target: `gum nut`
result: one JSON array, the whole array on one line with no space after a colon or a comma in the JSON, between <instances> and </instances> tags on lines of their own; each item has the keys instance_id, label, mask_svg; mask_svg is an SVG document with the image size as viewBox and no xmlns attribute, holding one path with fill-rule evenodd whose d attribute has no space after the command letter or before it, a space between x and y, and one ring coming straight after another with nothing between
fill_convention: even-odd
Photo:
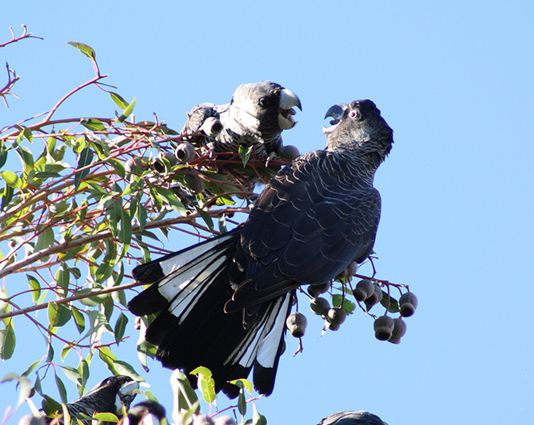
<instances>
[{"instance_id":1,"label":"gum nut","mask_svg":"<svg viewBox=\"0 0 534 425\"><path fill-rule=\"evenodd\" d=\"M216 416L214 424L217 425L236 425L236 423L234 419L231 416L225 415L221 416Z\"/></svg>"},{"instance_id":2,"label":"gum nut","mask_svg":"<svg viewBox=\"0 0 534 425\"><path fill-rule=\"evenodd\" d=\"M357 301L363 301L370 297L374 292L374 285L371 281L366 279L361 279L357 284L353 292L354 295Z\"/></svg>"},{"instance_id":3,"label":"gum nut","mask_svg":"<svg viewBox=\"0 0 534 425\"><path fill-rule=\"evenodd\" d=\"M291 145L287 145L281 147L278 152L278 155L282 157L287 159L292 160L300 156L300 152L298 148L295 146Z\"/></svg>"},{"instance_id":4,"label":"gum nut","mask_svg":"<svg viewBox=\"0 0 534 425\"><path fill-rule=\"evenodd\" d=\"M395 318L394 321L394 325L391 338L395 339L399 339L403 337L405 335L407 328L406 324L402 318Z\"/></svg>"},{"instance_id":5,"label":"gum nut","mask_svg":"<svg viewBox=\"0 0 534 425\"><path fill-rule=\"evenodd\" d=\"M308 292L311 296L316 297L321 294L327 292L330 288L330 281L325 283L309 285L307 289Z\"/></svg>"},{"instance_id":6,"label":"gum nut","mask_svg":"<svg viewBox=\"0 0 534 425\"><path fill-rule=\"evenodd\" d=\"M400 344L401 340L401 338L396 338L392 337L388 339L388 342L395 344Z\"/></svg>"},{"instance_id":7,"label":"gum nut","mask_svg":"<svg viewBox=\"0 0 534 425\"><path fill-rule=\"evenodd\" d=\"M406 292L400 297L399 302L401 316L405 317L409 317L414 314L417 307L418 303L417 297L411 292Z\"/></svg>"},{"instance_id":8,"label":"gum nut","mask_svg":"<svg viewBox=\"0 0 534 425\"><path fill-rule=\"evenodd\" d=\"M374 289L374 294L376 295L377 299L377 303L381 301L383 297L383 293L382 288L378 285L375 284Z\"/></svg>"},{"instance_id":9,"label":"gum nut","mask_svg":"<svg viewBox=\"0 0 534 425\"><path fill-rule=\"evenodd\" d=\"M325 321L325 325L324 325L327 330L336 331L340 329L341 323L334 323L327 321Z\"/></svg>"},{"instance_id":10,"label":"gum nut","mask_svg":"<svg viewBox=\"0 0 534 425\"><path fill-rule=\"evenodd\" d=\"M326 319L331 323L334 324L341 324L345 321L346 317L346 313L342 308L338 307L334 308L332 308L328 310Z\"/></svg>"},{"instance_id":11,"label":"gum nut","mask_svg":"<svg viewBox=\"0 0 534 425\"><path fill-rule=\"evenodd\" d=\"M323 315L327 313L330 308L330 306L329 301L322 297L316 297L311 300L310 305L311 310L315 313L319 315Z\"/></svg>"},{"instance_id":12,"label":"gum nut","mask_svg":"<svg viewBox=\"0 0 534 425\"><path fill-rule=\"evenodd\" d=\"M187 142L182 142L176 147L175 154L176 157L179 161L184 162L188 162L192 161L195 157L195 149L194 147L191 143Z\"/></svg>"},{"instance_id":13,"label":"gum nut","mask_svg":"<svg viewBox=\"0 0 534 425\"><path fill-rule=\"evenodd\" d=\"M337 277L342 278L343 278L347 280L351 280L355 273L357 267L355 262L351 262L341 274Z\"/></svg>"},{"instance_id":14,"label":"gum nut","mask_svg":"<svg viewBox=\"0 0 534 425\"><path fill-rule=\"evenodd\" d=\"M222 130L223 126L219 119L218 119L214 117L207 117L200 128L200 130L204 132L207 136L214 137L218 135Z\"/></svg>"},{"instance_id":15,"label":"gum nut","mask_svg":"<svg viewBox=\"0 0 534 425\"><path fill-rule=\"evenodd\" d=\"M195 415L192 423L194 425L214 425L214 422L212 418L206 415Z\"/></svg>"},{"instance_id":16,"label":"gum nut","mask_svg":"<svg viewBox=\"0 0 534 425\"><path fill-rule=\"evenodd\" d=\"M394 322L392 318L388 316L381 316L374 320L375 337L379 340L385 341L391 338L394 326Z\"/></svg>"},{"instance_id":17,"label":"gum nut","mask_svg":"<svg viewBox=\"0 0 534 425\"><path fill-rule=\"evenodd\" d=\"M307 320L304 314L298 312L290 314L286 320L286 325L292 335L293 336L299 338L304 336L307 325Z\"/></svg>"}]
</instances>

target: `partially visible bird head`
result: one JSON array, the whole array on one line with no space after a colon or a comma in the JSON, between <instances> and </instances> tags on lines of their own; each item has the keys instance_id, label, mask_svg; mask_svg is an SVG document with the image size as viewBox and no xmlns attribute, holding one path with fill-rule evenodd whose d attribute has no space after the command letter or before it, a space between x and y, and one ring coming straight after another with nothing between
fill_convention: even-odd
<instances>
[{"instance_id":1,"label":"partially visible bird head","mask_svg":"<svg viewBox=\"0 0 534 425\"><path fill-rule=\"evenodd\" d=\"M128 415L122 425L160 425L166 414L165 408L160 404L151 400L145 400L135 405L128 411Z\"/></svg>"},{"instance_id":2,"label":"partially visible bird head","mask_svg":"<svg viewBox=\"0 0 534 425\"><path fill-rule=\"evenodd\" d=\"M251 128L257 128L261 133L270 136L275 133L279 134L284 130L293 128L297 122L294 119L295 112L294 108L302 109L300 100L294 92L276 83L269 81L263 81L259 82L243 84L237 87L234 93L231 103L232 107L236 108L240 111L245 113L242 118L242 124Z\"/></svg>"},{"instance_id":3,"label":"partially visible bird head","mask_svg":"<svg viewBox=\"0 0 534 425\"><path fill-rule=\"evenodd\" d=\"M85 397L98 393L101 394L105 397L114 397L116 410L117 412L121 411L123 406L128 408L138 392L139 384L130 377L123 375L119 375L115 376L111 376L106 378L102 381L92 390Z\"/></svg>"},{"instance_id":4,"label":"partially visible bird head","mask_svg":"<svg viewBox=\"0 0 534 425\"><path fill-rule=\"evenodd\" d=\"M346 411L333 414L327 417L322 419L319 425L387 425L387 423L383 421L377 416L367 411L360 410L358 411Z\"/></svg>"},{"instance_id":5,"label":"partially visible bird head","mask_svg":"<svg viewBox=\"0 0 534 425\"><path fill-rule=\"evenodd\" d=\"M393 131L382 117L380 111L372 101L367 100L357 100L347 104L335 105L329 108L324 118L331 118L330 127L324 127L323 130L327 138L327 148L330 150L355 150L377 156L379 162L383 161L387 155L391 150L393 142Z\"/></svg>"}]
</instances>

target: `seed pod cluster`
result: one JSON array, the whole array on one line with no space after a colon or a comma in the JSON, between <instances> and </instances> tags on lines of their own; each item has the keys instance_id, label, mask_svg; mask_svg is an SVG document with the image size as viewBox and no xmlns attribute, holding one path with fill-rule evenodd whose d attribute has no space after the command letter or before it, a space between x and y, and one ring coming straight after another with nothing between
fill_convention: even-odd
<instances>
[{"instance_id":1,"label":"seed pod cluster","mask_svg":"<svg viewBox=\"0 0 534 425\"><path fill-rule=\"evenodd\" d=\"M358 302L363 302L365 305L368 312L373 306L377 304L382 300L383 294L381 287L377 284L367 279L361 279L357 284L353 291L353 295Z\"/></svg>"}]
</instances>

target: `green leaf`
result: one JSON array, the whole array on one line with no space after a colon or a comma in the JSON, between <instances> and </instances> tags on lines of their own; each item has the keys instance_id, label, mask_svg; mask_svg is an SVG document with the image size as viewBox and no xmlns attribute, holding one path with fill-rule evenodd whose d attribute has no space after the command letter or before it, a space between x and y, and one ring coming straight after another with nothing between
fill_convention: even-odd
<instances>
[{"instance_id":1,"label":"green leaf","mask_svg":"<svg viewBox=\"0 0 534 425\"><path fill-rule=\"evenodd\" d=\"M123 254L126 253L131 242L132 234L132 225L130 216L127 210L121 208L121 215L119 225L119 232L118 237L119 241L124 244Z\"/></svg>"},{"instance_id":2,"label":"green leaf","mask_svg":"<svg viewBox=\"0 0 534 425\"><path fill-rule=\"evenodd\" d=\"M247 164L250 158L252 151L252 144L251 146L239 145L239 149L238 151L244 167L246 167Z\"/></svg>"},{"instance_id":3,"label":"green leaf","mask_svg":"<svg viewBox=\"0 0 534 425\"><path fill-rule=\"evenodd\" d=\"M400 310L398 301L394 298L388 295L388 293L384 291L381 292L383 292L383 296L380 302L381 302L382 306L388 311L392 313L398 313Z\"/></svg>"},{"instance_id":4,"label":"green leaf","mask_svg":"<svg viewBox=\"0 0 534 425\"><path fill-rule=\"evenodd\" d=\"M94 154L93 150L89 148L84 148L80 153L78 158L77 171L84 167L88 165L92 162ZM75 189L79 189L78 188L81 182L88 174L90 171L89 167L86 169L76 173L74 183L75 181Z\"/></svg>"},{"instance_id":5,"label":"green leaf","mask_svg":"<svg viewBox=\"0 0 534 425\"><path fill-rule=\"evenodd\" d=\"M53 359L55 354L53 346L51 343L48 343L47 349L47 353L46 362L52 362Z\"/></svg>"},{"instance_id":6,"label":"green leaf","mask_svg":"<svg viewBox=\"0 0 534 425\"><path fill-rule=\"evenodd\" d=\"M355 310L356 308L356 304L349 300L341 294L334 294L332 297L332 302L334 307L342 307L346 314L348 315L352 314ZM342 303L343 301L343 305L341 305Z\"/></svg>"},{"instance_id":7,"label":"green leaf","mask_svg":"<svg viewBox=\"0 0 534 425\"><path fill-rule=\"evenodd\" d=\"M70 274L68 270L69 269L65 269L65 266L59 269L58 269L55 275L55 278L57 285L66 290L68 288L70 281Z\"/></svg>"},{"instance_id":8,"label":"green leaf","mask_svg":"<svg viewBox=\"0 0 534 425\"><path fill-rule=\"evenodd\" d=\"M77 329L79 333L82 333L85 329L85 318L84 316L76 307L72 306L71 308L72 316L73 314L75 324Z\"/></svg>"},{"instance_id":9,"label":"green leaf","mask_svg":"<svg viewBox=\"0 0 534 425\"><path fill-rule=\"evenodd\" d=\"M241 388L239 393L238 404L238 410L242 416L245 416L246 415L247 407L246 399L245 397L244 390L245 389Z\"/></svg>"},{"instance_id":10,"label":"green leaf","mask_svg":"<svg viewBox=\"0 0 534 425\"><path fill-rule=\"evenodd\" d=\"M212 375L211 371L205 367L201 366L196 368L190 372L193 375L197 376L198 387L206 402L211 404L215 401L216 397L215 386L215 382Z\"/></svg>"},{"instance_id":11,"label":"green leaf","mask_svg":"<svg viewBox=\"0 0 534 425\"><path fill-rule=\"evenodd\" d=\"M58 390L61 400L63 403L67 403L67 392L64 384L57 374L55 374L55 379Z\"/></svg>"},{"instance_id":12,"label":"green leaf","mask_svg":"<svg viewBox=\"0 0 534 425\"><path fill-rule=\"evenodd\" d=\"M55 302L50 302L48 305L48 314L50 323L50 327L60 327L64 325L71 319L72 315L71 311L66 305Z\"/></svg>"},{"instance_id":13,"label":"green leaf","mask_svg":"<svg viewBox=\"0 0 534 425\"><path fill-rule=\"evenodd\" d=\"M88 118L90 119L82 119L80 122L84 127L92 131L104 131L107 129L106 128L105 124L101 121L97 119L93 118Z\"/></svg>"},{"instance_id":14,"label":"green leaf","mask_svg":"<svg viewBox=\"0 0 534 425\"><path fill-rule=\"evenodd\" d=\"M122 313L121 313L118 318L115 325L114 329L115 339L117 343L123 338L126 328L127 322L128 324L128 317Z\"/></svg>"},{"instance_id":15,"label":"green leaf","mask_svg":"<svg viewBox=\"0 0 534 425\"><path fill-rule=\"evenodd\" d=\"M16 344L16 338L13 326L11 320L5 329L0 330L0 359L5 360L9 360L12 356L14 352Z\"/></svg>"},{"instance_id":16,"label":"green leaf","mask_svg":"<svg viewBox=\"0 0 534 425\"><path fill-rule=\"evenodd\" d=\"M124 109L121 115L119 116L118 121L121 122L125 121L128 117L133 111L137 102L137 100L135 97Z\"/></svg>"},{"instance_id":17,"label":"green leaf","mask_svg":"<svg viewBox=\"0 0 534 425\"><path fill-rule=\"evenodd\" d=\"M5 164L7 160L8 154L8 152L4 145L5 144L0 144L0 168L2 168Z\"/></svg>"},{"instance_id":18,"label":"green leaf","mask_svg":"<svg viewBox=\"0 0 534 425\"><path fill-rule=\"evenodd\" d=\"M60 412L62 411L62 407L60 403L59 403L48 395L43 395L42 405L42 409L44 410L47 415L49 415L55 412Z\"/></svg>"},{"instance_id":19,"label":"green leaf","mask_svg":"<svg viewBox=\"0 0 534 425\"><path fill-rule=\"evenodd\" d=\"M50 247L54 242L55 241L53 228L49 227L48 227L44 229L39 233L37 240L35 244L34 251L37 252L45 249Z\"/></svg>"},{"instance_id":20,"label":"green leaf","mask_svg":"<svg viewBox=\"0 0 534 425\"><path fill-rule=\"evenodd\" d=\"M65 359L72 349L73 347L70 345L65 345L61 352L61 354L60 356L62 361L65 361Z\"/></svg>"},{"instance_id":21,"label":"green leaf","mask_svg":"<svg viewBox=\"0 0 534 425\"><path fill-rule=\"evenodd\" d=\"M78 369L68 366L61 366L67 378L75 383L79 386L81 386L81 382L82 378L80 373Z\"/></svg>"},{"instance_id":22,"label":"green leaf","mask_svg":"<svg viewBox=\"0 0 534 425\"><path fill-rule=\"evenodd\" d=\"M2 177L8 186L16 188L20 187L22 182L19 176L15 173L11 171L7 170L1 173Z\"/></svg>"},{"instance_id":23,"label":"green leaf","mask_svg":"<svg viewBox=\"0 0 534 425\"><path fill-rule=\"evenodd\" d=\"M107 412L101 413L103 412L98 412L100 413L95 413L93 414L93 418L99 421L106 422L110 422L115 423L119 422L119 419L115 414Z\"/></svg>"},{"instance_id":24,"label":"green leaf","mask_svg":"<svg viewBox=\"0 0 534 425\"><path fill-rule=\"evenodd\" d=\"M176 381L172 383L173 388L175 385L177 390L178 395L177 406L179 411L194 409L193 413L197 413L199 410L199 401L196 393L191 386L190 382L186 375L177 369L175 369L172 374L172 379Z\"/></svg>"},{"instance_id":25,"label":"green leaf","mask_svg":"<svg viewBox=\"0 0 534 425\"><path fill-rule=\"evenodd\" d=\"M122 178L125 178L126 174L126 170L123 162L118 160L114 158L108 159L110 164L115 170Z\"/></svg>"},{"instance_id":26,"label":"green leaf","mask_svg":"<svg viewBox=\"0 0 534 425\"><path fill-rule=\"evenodd\" d=\"M123 110L127 108L128 106L128 102L121 96L117 93L113 92L109 92L110 96L117 106Z\"/></svg>"},{"instance_id":27,"label":"green leaf","mask_svg":"<svg viewBox=\"0 0 534 425\"><path fill-rule=\"evenodd\" d=\"M33 156L31 150L23 146L17 146L16 150L22 161L24 169L24 174L27 175L31 172L34 166L34 161Z\"/></svg>"},{"instance_id":28,"label":"green leaf","mask_svg":"<svg viewBox=\"0 0 534 425\"><path fill-rule=\"evenodd\" d=\"M27 376L31 374L41 363L42 360L40 359L30 365L21 375L23 376Z\"/></svg>"},{"instance_id":29,"label":"green leaf","mask_svg":"<svg viewBox=\"0 0 534 425\"><path fill-rule=\"evenodd\" d=\"M94 60L96 60L96 53L92 47L84 43L71 41L72 42L68 42L68 44L78 49L85 55L90 58Z\"/></svg>"},{"instance_id":30,"label":"green leaf","mask_svg":"<svg viewBox=\"0 0 534 425\"><path fill-rule=\"evenodd\" d=\"M78 369L81 378L81 386L83 387L85 386L90 375L89 364L87 363L89 362L84 359L82 359L79 364Z\"/></svg>"},{"instance_id":31,"label":"green leaf","mask_svg":"<svg viewBox=\"0 0 534 425\"><path fill-rule=\"evenodd\" d=\"M29 284L32 291L32 298L33 302L35 302L39 299L41 292L41 287L39 281L34 276L27 274L26 275Z\"/></svg>"},{"instance_id":32,"label":"green leaf","mask_svg":"<svg viewBox=\"0 0 534 425\"><path fill-rule=\"evenodd\" d=\"M33 136L32 131L28 128L24 128L22 133L25 139L26 138L31 144L33 141Z\"/></svg>"}]
</instances>

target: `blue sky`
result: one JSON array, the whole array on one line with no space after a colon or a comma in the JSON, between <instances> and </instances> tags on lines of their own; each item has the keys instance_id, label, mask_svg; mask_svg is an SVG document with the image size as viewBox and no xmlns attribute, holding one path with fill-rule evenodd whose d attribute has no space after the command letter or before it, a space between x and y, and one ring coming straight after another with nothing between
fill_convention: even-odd
<instances>
[{"instance_id":1,"label":"blue sky","mask_svg":"<svg viewBox=\"0 0 534 425\"><path fill-rule=\"evenodd\" d=\"M528 423L534 388L534 348L532 334L534 203L532 195L534 98L534 3L527 1L354 1L186 2L155 1L150 3L96 1L84 6L73 1L13 3L0 15L0 40L9 39L8 27L26 23L34 34L45 37L45 41L29 40L0 50L0 62L8 61L21 77L9 110L0 104L0 126L49 109L62 95L91 76L90 63L66 43L74 39L94 46L102 70L125 98L138 98L137 119L150 119L154 111L174 129L182 125L187 109L203 101L226 102L238 83L272 79L295 91L304 103L298 126L283 138L304 152L323 147L322 118L330 104L371 97L395 131L395 146L375 179L383 199L383 212L376 245L379 277L409 283L421 302L416 315L408 320L408 333L399 346L374 340L371 320L360 313L350 316L339 332L320 336L321 322L313 319L307 332L304 354L291 358L297 342L290 340L280 366L275 394L257 404L271 424L316 424L321 417L344 409L367 409L379 415L391 425ZM69 100L58 116L109 115L115 106L98 90L89 90ZM155 363L147 377L160 399L169 405L168 372ZM0 363L0 374L23 371L31 358L20 338L15 360ZM109 373L92 371L92 385ZM17 399L2 397L0 412ZM5 386L0 393L7 394L14 387ZM177 234L176 247L183 243Z\"/></svg>"}]
</instances>

